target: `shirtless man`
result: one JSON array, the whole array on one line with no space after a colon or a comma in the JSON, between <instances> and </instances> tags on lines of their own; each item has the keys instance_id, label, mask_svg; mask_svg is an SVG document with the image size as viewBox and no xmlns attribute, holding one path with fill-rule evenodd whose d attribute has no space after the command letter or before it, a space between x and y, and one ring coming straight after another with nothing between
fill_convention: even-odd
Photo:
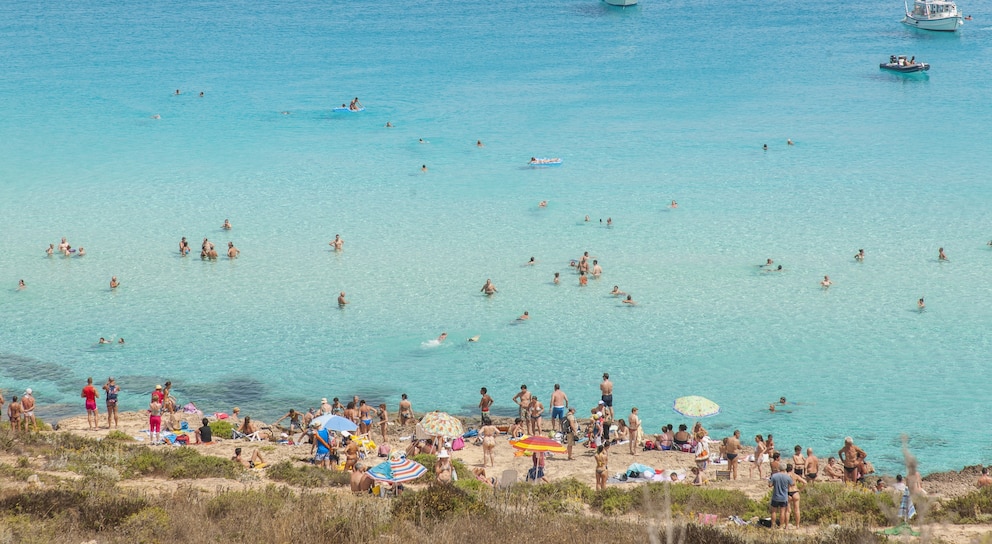
<instances>
[{"instance_id":1,"label":"shirtless man","mask_svg":"<svg viewBox=\"0 0 992 544\"><path fill-rule=\"evenodd\" d=\"M821 287L826 288L830 287L832 284L831 279L830 281L829 276L825 275L823 280L820 283Z\"/></svg>"},{"instance_id":2,"label":"shirtless man","mask_svg":"<svg viewBox=\"0 0 992 544\"><path fill-rule=\"evenodd\" d=\"M539 402L538 398L532 394L529 407L529 424L530 434L535 435L541 434L543 431L542 427L543 415L545 408L543 404Z\"/></svg>"},{"instance_id":3,"label":"shirtless man","mask_svg":"<svg viewBox=\"0 0 992 544\"><path fill-rule=\"evenodd\" d=\"M598 278L600 277L602 273L602 269L600 265L598 264L598 260L594 260L593 262L592 275L593 277Z\"/></svg>"},{"instance_id":4,"label":"shirtless man","mask_svg":"<svg viewBox=\"0 0 992 544\"><path fill-rule=\"evenodd\" d=\"M229 220L230 219L225 219L224 224L223 222L222 229L225 230L231 230L232 226Z\"/></svg>"},{"instance_id":5,"label":"shirtless man","mask_svg":"<svg viewBox=\"0 0 992 544\"><path fill-rule=\"evenodd\" d=\"M350 488L353 493L368 493L375 483L373 478L367 473L367 468L363 465L356 465L350 476Z\"/></svg>"},{"instance_id":6,"label":"shirtless man","mask_svg":"<svg viewBox=\"0 0 992 544\"><path fill-rule=\"evenodd\" d=\"M981 474L976 483L976 487L980 488L992 486L992 476L989 475L989 469L984 467L981 470Z\"/></svg>"},{"instance_id":7,"label":"shirtless man","mask_svg":"<svg viewBox=\"0 0 992 544\"><path fill-rule=\"evenodd\" d=\"M337 300L338 305L343 308L343 307L349 303L345 298L345 292L341 291Z\"/></svg>"},{"instance_id":8,"label":"shirtless man","mask_svg":"<svg viewBox=\"0 0 992 544\"><path fill-rule=\"evenodd\" d=\"M609 379L609 373L603 373L603 380L600 385L601 390L604 414L607 414L607 419L612 420L614 419L613 405L613 384Z\"/></svg>"},{"instance_id":9,"label":"shirtless man","mask_svg":"<svg viewBox=\"0 0 992 544\"><path fill-rule=\"evenodd\" d=\"M479 290L489 297L490 296L498 292L495 286L490 279L487 279L485 285Z\"/></svg>"},{"instance_id":10,"label":"shirtless man","mask_svg":"<svg viewBox=\"0 0 992 544\"><path fill-rule=\"evenodd\" d=\"M939 250L938 260L941 261L948 261L948 259L942 247L940 247Z\"/></svg>"},{"instance_id":11,"label":"shirtless man","mask_svg":"<svg viewBox=\"0 0 992 544\"><path fill-rule=\"evenodd\" d=\"M579 280L579 286L586 286L588 283L588 278L585 271L581 271L580 273Z\"/></svg>"},{"instance_id":12,"label":"shirtless man","mask_svg":"<svg viewBox=\"0 0 992 544\"><path fill-rule=\"evenodd\" d=\"M482 387L480 391L481 397L480 401L479 406L481 412L482 420L485 423L489 418L489 412L490 408L494 401L492 397L488 395L486 387Z\"/></svg>"},{"instance_id":13,"label":"shirtless man","mask_svg":"<svg viewBox=\"0 0 992 544\"><path fill-rule=\"evenodd\" d=\"M527 311L525 311L522 315L517 318L517 321L522 321L529 320L529 312Z\"/></svg>"},{"instance_id":14,"label":"shirtless man","mask_svg":"<svg viewBox=\"0 0 992 544\"><path fill-rule=\"evenodd\" d=\"M637 456L637 448L639 444L639 437L641 424L638 415L638 407L633 407L627 423L629 434L629 450L632 456Z\"/></svg>"},{"instance_id":15,"label":"shirtless man","mask_svg":"<svg viewBox=\"0 0 992 544\"><path fill-rule=\"evenodd\" d=\"M48 256L52 256L54 252L54 244L50 244L48 250L47 248L46 253Z\"/></svg>"},{"instance_id":16,"label":"shirtless man","mask_svg":"<svg viewBox=\"0 0 992 544\"><path fill-rule=\"evenodd\" d=\"M341 238L339 234L336 234L334 240L329 243L335 251L342 251L344 242Z\"/></svg>"},{"instance_id":17,"label":"shirtless man","mask_svg":"<svg viewBox=\"0 0 992 544\"><path fill-rule=\"evenodd\" d=\"M518 405L518 409L519 417L524 421L528 421L528 411L531 399L531 394L527 389L527 385L521 385L520 390L512 399L514 403Z\"/></svg>"},{"instance_id":18,"label":"shirtless man","mask_svg":"<svg viewBox=\"0 0 992 544\"><path fill-rule=\"evenodd\" d=\"M415 420L411 403L408 399L407 394L401 394L401 400L399 404L398 414L399 416L399 422L400 426L404 426L409 422Z\"/></svg>"},{"instance_id":19,"label":"shirtless man","mask_svg":"<svg viewBox=\"0 0 992 544\"><path fill-rule=\"evenodd\" d=\"M112 276L112 278L110 282L110 288L112 289L116 289L120 284L116 276Z\"/></svg>"},{"instance_id":20,"label":"shirtless man","mask_svg":"<svg viewBox=\"0 0 992 544\"><path fill-rule=\"evenodd\" d=\"M32 388L27 388L21 399L21 403L23 424L23 429L26 433L28 430L28 421L30 418L32 425L32 430L37 433L38 429L37 423L34 412L35 404L35 400L32 394Z\"/></svg>"},{"instance_id":21,"label":"shirtless man","mask_svg":"<svg viewBox=\"0 0 992 544\"><path fill-rule=\"evenodd\" d=\"M495 461L494 452L496 444L496 437L499 432L497 427L490 422L489 424L483 426L480 430L480 435L482 436L483 456L483 467L487 466L487 461L492 463L489 465L495 467Z\"/></svg>"},{"instance_id":22,"label":"shirtless man","mask_svg":"<svg viewBox=\"0 0 992 544\"><path fill-rule=\"evenodd\" d=\"M863 261L865 257L865 254L864 249L859 249L859 252L854 256L855 260L859 261Z\"/></svg>"},{"instance_id":23,"label":"shirtless man","mask_svg":"<svg viewBox=\"0 0 992 544\"><path fill-rule=\"evenodd\" d=\"M20 428L20 416L22 412L22 407L17 396L13 396L10 403L7 408L7 412L11 430L13 433L17 433Z\"/></svg>"},{"instance_id":24,"label":"shirtless man","mask_svg":"<svg viewBox=\"0 0 992 544\"><path fill-rule=\"evenodd\" d=\"M229 248L227 254L230 259L238 258L240 251L234 246L233 242L229 242L228 247Z\"/></svg>"},{"instance_id":25,"label":"shirtless man","mask_svg":"<svg viewBox=\"0 0 992 544\"><path fill-rule=\"evenodd\" d=\"M631 295L627 295L626 299L622 300L621 302L625 304L632 305L637 305L636 301L633 300Z\"/></svg>"},{"instance_id":26,"label":"shirtless man","mask_svg":"<svg viewBox=\"0 0 992 544\"><path fill-rule=\"evenodd\" d=\"M811 485L816 479L819 473L819 460L814 454L812 448L807 448L806 453L806 473L804 476Z\"/></svg>"},{"instance_id":27,"label":"shirtless man","mask_svg":"<svg viewBox=\"0 0 992 544\"><path fill-rule=\"evenodd\" d=\"M65 237L62 237L61 241L58 247L58 250L63 253L67 252L69 245Z\"/></svg>"},{"instance_id":28,"label":"shirtless man","mask_svg":"<svg viewBox=\"0 0 992 544\"><path fill-rule=\"evenodd\" d=\"M333 413L331 404L328 401L326 397L321 399L321 404L319 410L319 414L322 415L332 414Z\"/></svg>"},{"instance_id":29,"label":"shirtless man","mask_svg":"<svg viewBox=\"0 0 992 544\"><path fill-rule=\"evenodd\" d=\"M740 438L741 434L739 430L735 430L732 436L727 438L725 445L725 453L729 466L732 480L736 480L738 477L738 463L737 458L741 451Z\"/></svg>"},{"instance_id":30,"label":"shirtless man","mask_svg":"<svg viewBox=\"0 0 992 544\"><path fill-rule=\"evenodd\" d=\"M852 437L845 437L845 444L838 452L838 457L843 464L844 470L844 483L853 483L857 481L863 468L863 461L867 455L865 451L854 445Z\"/></svg>"},{"instance_id":31,"label":"shirtless man","mask_svg":"<svg viewBox=\"0 0 992 544\"><path fill-rule=\"evenodd\" d=\"M552 429L554 431L561 430L562 424L568 404L567 394L560 390L560 384L555 384L551 399L552 413L551 411Z\"/></svg>"}]
</instances>

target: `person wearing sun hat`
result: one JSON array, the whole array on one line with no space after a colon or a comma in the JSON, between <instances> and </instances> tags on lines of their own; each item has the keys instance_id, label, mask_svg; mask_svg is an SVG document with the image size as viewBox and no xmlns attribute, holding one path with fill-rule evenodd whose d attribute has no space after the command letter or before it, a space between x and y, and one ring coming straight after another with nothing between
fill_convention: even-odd
<instances>
[{"instance_id":1,"label":"person wearing sun hat","mask_svg":"<svg viewBox=\"0 0 992 544\"><path fill-rule=\"evenodd\" d=\"M321 404L319 410L319 415L324 415L331 414L333 407L328 403L328 399L326 397L320 399Z\"/></svg>"},{"instance_id":2,"label":"person wearing sun hat","mask_svg":"<svg viewBox=\"0 0 992 544\"><path fill-rule=\"evenodd\" d=\"M438 481L444 483L451 483L453 470L450 460L450 455L446 449L441 449L437 456L437 460L434 467L436 475Z\"/></svg>"},{"instance_id":3,"label":"person wearing sun hat","mask_svg":"<svg viewBox=\"0 0 992 544\"><path fill-rule=\"evenodd\" d=\"M155 388L151 395L153 401L157 402L161 404L164 403L165 398L162 385L155 385Z\"/></svg>"},{"instance_id":4,"label":"person wearing sun hat","mask_svg":"<svg viewBox=\"0 0 992 544\"><path fill-rule=\"evenodd\" d=\"M35 400L32 394L32 388L27 388L21 398L22 414L21 413L23 429L26 433L28 429L27 423L29 418L31 420L33 432L38 432L38 427L34 412L35 404Z\"/></svg>"}]
</instances>

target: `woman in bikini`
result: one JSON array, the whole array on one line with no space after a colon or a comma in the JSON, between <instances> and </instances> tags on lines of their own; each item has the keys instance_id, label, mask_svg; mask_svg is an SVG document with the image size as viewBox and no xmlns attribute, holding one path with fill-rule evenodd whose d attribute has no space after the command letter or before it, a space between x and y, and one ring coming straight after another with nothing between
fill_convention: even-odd
<instances>
[{"instance_id":1,"label":"woman in bikini","mask_svg":"<svg viewBox=\"0 0 992 544\"><path fill-rule=\"evenodd\" d=\"M491 466L495 467L495 461L494 452L496 444L496 436L498 432L498 428L491 424L481 427L480 434L482 435L483 457L483 466L486 466L487 460L491 462Z\"/></svg>"},{"instance_id":2,"label":"woman in bikini","mask_svg":"<svg viewBox=\"0 0 992 544\"><path fill-rule=\"evenodd\" d=\"M596 491L606 489L606 485L608 468L608 456L602 445L598 446L594 457L596 462L595 476L596 480Z\"/></svg>"},{"instance_id":3,"label":"woman in bikini","mask_svg":"<svg viewBox=\"0 0 992 544\"><path fill-rule=\"evenodd\" d=\"M386 405L387 404L381 403L377 412L377 415L379 419L379 425L381 433L383 443L387 442L387 427L389 419L389 416Z\"/></svg>"},{"instance_id":4,"label":"woman in bikini","mask_svg":"<svg viewBox=\"0 0 992 544\"><path fill-rule=\"evenodd\" d=\"M759 479L763 478L762 464L764 460L767 449L764 441L762 435L758 434L755 438L756 446L753 455L753 462L754 464L749 471L749 477L753 476L753 471L756 467L760 478Z\"/></svg>"},{"instance_id":5,"label":"woman in bikini","mask_svg":"<svg viewBox=\"0 0 992 544\"><path fill-rule=\"evenodd\" d=\"M786 528L788 525L788 517L794 517L797 530L799 528L800 520L800 489L806 486L806 480L797 472L791 463L786 465L786 473L792 480L793 484L788 489L788 506L787 511Z\"/></svg>"}]
</instances>

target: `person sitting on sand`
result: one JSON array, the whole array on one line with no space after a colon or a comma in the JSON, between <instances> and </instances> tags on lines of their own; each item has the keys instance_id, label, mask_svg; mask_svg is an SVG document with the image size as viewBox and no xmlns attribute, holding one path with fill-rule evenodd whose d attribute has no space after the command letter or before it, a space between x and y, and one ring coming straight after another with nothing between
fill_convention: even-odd
<instances>
[{"instance_id":1,"label":"person sitting on sand","mask_svg":"<svg viewBox=\"0 0 992 544\"><path fill-rule=\"evenodd\" d=\"M195 444L212 444L212 430L209 425L209 421L207 418L203 418L201 427L195 430Z\"/></svg>"},{"instance_id":2,"label":"person sitting on sand","mask_svg":"<svg viewBox=\"0 0 992 544\"><path fill-rule=\"evenodd\" d=\"M267 439L271 434L270 429L261 427L257 422L253 422L250 416L245 416L244 420L239 431L240 432L246 435L251 435L254 433L258 433L256 436L263 439Z\"/></svg>"},{"instance_id":3,"label":"person sitting on sand","mask_svg":"<svg viewBox=\"0 0 992 544\"><path fill-rule=\"evenodd\" d=\"M842 465L838 463L836 458L832 456L829 456L827 465L824 466L822 471L827 481L842 481L844 477L844 471Z\"/></svg>"},{"instance_id":4,"label":"person sitting on sand","mask_svg":"<svg viewBox=\"0 0 992 544\"><path fill-rule=\"evenodd\" d=\"M368 493L374 484L374 480L367 472L367 467L359 463L351 472L350 477L350 488L353 493Z\"/></svg>"},{"instance_id":5,"label":"person sitting on sand","mask_svg":"<svg viewBox=\"0 0 992 544\"><path fill-rule=\"evenodd\" d=\"M481 467L476 467L472 469L475 479L490 487L495 487L497 482L495 478L491 478L487 476L485 468Z\"/></svg>"},{"instance_id":6,"label":"person sitting on sand","mask_svg":"<svg viewBox=\"0 0 992 544\"><path fill-rule=\"evenodd\" d=\"M265 468L266 463L262 455L256 448L249 459L245 459L242 455L242 448L239 447L234 449L234 456L232 456L231 460L241 464L245 468L249 469L260 468Z\"/></svg>"},{"instance_id":7,"label":"person sitting on sand","mask_svg":"<svg viewBox=\"0 0 992 544\"><path fill-rule=\"evenodd\" d=\"M453 480L452 476L453 468L450 461L450 455L446 449L442 449L438 454L434 469L436 474L437 480L442 483L449 483Z\"/></svg>"},{"instance_id":8,"label":"person sitting on sand","mask_svg":"<svg viewBox=\"0 0 992 544\"><path fill-rule=\"evenodd\" d=\"M509 437L514 439L526 435L522 419L518 417L515 419L514 424L509 427L508 432Z\"/></svg>"}]
</instances>

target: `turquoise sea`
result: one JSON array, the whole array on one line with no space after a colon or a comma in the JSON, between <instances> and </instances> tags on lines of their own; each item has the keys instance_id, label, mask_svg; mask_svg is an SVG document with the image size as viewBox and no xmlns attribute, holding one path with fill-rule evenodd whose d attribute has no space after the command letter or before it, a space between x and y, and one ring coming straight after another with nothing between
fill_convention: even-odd
<instances>
[{"instance_id":1,"label":"turquoise sea","mask_svg":"<svg viewBox=\"0 0 992 544\"><path fill-rule=\"evenodd\" d=\"M955 34L928 33L903 27L901 1L844 6L771 0L761 4L646 0L624 11L593 0L356 3L244 1L42 3L13 0L0 4L0 386L8 398L31 386L49 418L83 412L79 391L88 376L119 379L124 409L142 409L154 384L172 380L178 399L214 413L238 404L262 419L352 393L394 407L405 391L417 410L440 409L472 415L482 385L497 399L496 413L512 414L510 398L524 382L545 402L558 382L583 414L597 402L601 373L613 376L618 417L637 405L649 430L689 421L670 410L674 397L697 393L720 403L723 413L705 421L715 435L773 433L782 450L801 443L827 455L850 434L882 471L900 471L902 433L927 472L992 461L992 428L989 413L992 239L992 75L992 9L964 0L960 7L975 18ZM877 69L892 54L908 54L933 65L927 77L899 77ZM210 262L177 254L182 235L196 251L206 236L223 252L232 240L243 254ZM581 289L569 262L586 251L600 260L604 276ZM44 249L64 237L86 257L45 256ZM563 157L561 167L527 168L531 156ZM766 405L782 395L801 404L771 415ZM357 96L368 109L356 114L330 111ZM639 303L626 306L608 294L615 284ZM488 277L500 290L490 299L478 291ZM771 257L782 273L764 273L756 266ZM124 346L98 346L100 337L127 339ZM347 242L339 254L327 244L337 233ZM439 347L428 344L444 330L450 339ZM351 303L342 311L335 302L341 290ZM835 285L820 289L825 273Z\"/></svg>"}]
</instances>

